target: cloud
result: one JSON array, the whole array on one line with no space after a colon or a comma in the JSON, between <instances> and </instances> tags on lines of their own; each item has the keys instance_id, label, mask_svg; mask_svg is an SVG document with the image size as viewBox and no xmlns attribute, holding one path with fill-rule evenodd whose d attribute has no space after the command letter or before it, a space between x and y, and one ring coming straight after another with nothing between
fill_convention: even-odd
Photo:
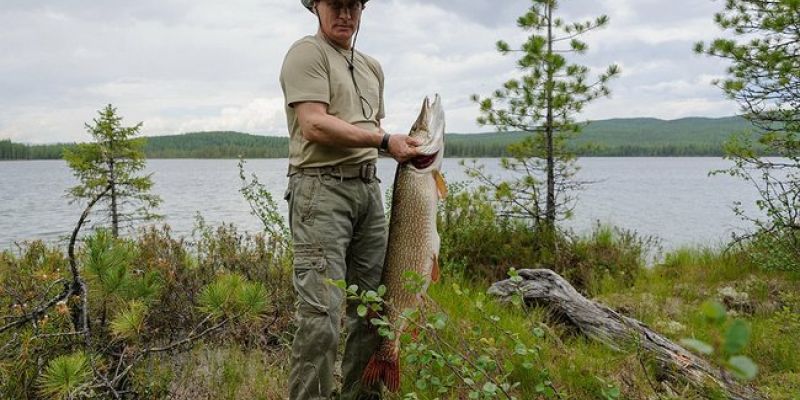
<instances>
[{"instance_id":1,"label":"cloud","mask_svg":"<svg viewBox=\"0 0 800 400\"><path fill-rule=\"evenodd\" d=\"M236 0L225 3L211 0L111 0L100 2L85 0L4 0L0 21L0 137L29 142L72 141L86 139L83 127L108 102L117 106L127 123L144 122L144 134L155 135L198 130L235 130L274 135L287 135L278 75L285 51L293 41L316 30L316 19L293 0ZM424 94L441 93L448 113L448 128L456 133L490 130L476 125L477 107L468 99L471 94L487 95L516 73L515 55L503 56L494 51L495 42L500 39L519 44L528 35L517 28L514 20L531 4L526 0L465 0L457 2L438 0L384 0L369 2L357 47L381 61L386 75L387 118L384 123L391 131L407 132ZM591 50L573 60L598 71L615 62L623 68L622 76L610 84L614 97L591 104L581 118L602 118L648 116L673 118L694 115L718 116L735 113L737 108L709 83L711 78L725 73L724 62L691 54L692 43L721 35L711 19L721 5L710 1L678 0L669 3L655 0L565 0L558 12L569 22L607 14L612 23L585 36Z\"/></svg>"},{"instance_id":2,"label":"cloud","mask_svg":"<svg viewBox=\"0 0 800 400\"><path fill-rule=\"evenodd\" d=\"M277 132L285 126L284 102L282 97L274 98L257 98L242 106L233 106L222 109L218 115L193 119L183 122L177 127L177 131L186 132L208 130L225 130L231 127L243 127L239 130L255 133L264 133Z\"/></svg>"},{"instance_id":3,"label":"cloud","mask_svg":"<svg viewBox=\"0 0 800 400\"><path fill-rule=\"evenodd\" d=\"M498 0L462 0L458 1L444 0L429 0L424 2L436 6L449 14L492 28L515 23L516 19L526 10L531 1L519 0L503 0L502 6L498 7ZM396 0L395 3L397 3L402 0Z\"/></svg>"}]
</instances>

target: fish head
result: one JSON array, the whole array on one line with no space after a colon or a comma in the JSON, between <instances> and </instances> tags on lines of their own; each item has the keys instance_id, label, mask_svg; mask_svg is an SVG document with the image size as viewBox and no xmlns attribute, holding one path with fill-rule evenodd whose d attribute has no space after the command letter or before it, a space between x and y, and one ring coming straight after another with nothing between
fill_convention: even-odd
<instances>
[{"instance_id":1,"label":"fish head","mask_svg":"<svg viewBox=\"0 0 800 400\"><path fill-rule=\"evenodd\" d=\"M432 103L427 96L423 102L421 111L416 121L412 126L409 136L420 140L422 143L417 149L420 155L408 161L408 166L419 172L423 173L440 170L444 154L444 143L445 121L444 112L440 96L436 94Z\"/></svg>"}]
</instances>

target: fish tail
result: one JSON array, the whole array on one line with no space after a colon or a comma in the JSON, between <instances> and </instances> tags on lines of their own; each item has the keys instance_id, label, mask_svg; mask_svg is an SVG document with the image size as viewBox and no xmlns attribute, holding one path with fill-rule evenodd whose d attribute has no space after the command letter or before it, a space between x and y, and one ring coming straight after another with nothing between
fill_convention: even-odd
<instances>
[{"instance_id":1,"label":"fish tail","mask_svg":"<svg viewBox=\"0 0 800 400\"><path fill-rule=\"evenodd\" d=\"M367 387L376 385L378 382L382 382L390 392L396 392L399 390L400 382L399 358L395 355L388 358L381 357L380 352L372 355L364 371L362 378L362 383Z\"/></svg>"}]
</instances>

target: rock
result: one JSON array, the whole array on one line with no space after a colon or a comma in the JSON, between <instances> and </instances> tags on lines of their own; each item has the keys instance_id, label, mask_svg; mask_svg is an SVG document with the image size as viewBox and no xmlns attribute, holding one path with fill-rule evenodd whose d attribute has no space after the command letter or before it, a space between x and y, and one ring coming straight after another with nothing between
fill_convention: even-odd
<instances>
[{"instance_id":1,"label":"rock","mask_svg":"<svg viewBox=\"0 0 800 400\"><path fill-rule=\"evenodd\" d=\"M754 308L747 292L740 292L731 286L725 286L717 290L718 297L728 310L732 310L747 314L751 314Z\"/></svg>"}]
</instances>

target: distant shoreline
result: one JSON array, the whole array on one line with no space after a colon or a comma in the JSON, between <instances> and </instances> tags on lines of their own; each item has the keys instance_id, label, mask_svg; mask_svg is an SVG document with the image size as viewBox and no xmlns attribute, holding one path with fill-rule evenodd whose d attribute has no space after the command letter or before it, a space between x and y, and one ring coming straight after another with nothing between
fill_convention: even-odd
<instances>
[{"instance_id":1,"label":"distant shoreline","mask_svg":"<svg viewBox=\"0 0 800 400\"><path fill-rule=\"evenodd\" d=\"M578 157L720 157L724 155L724 144L733 134L752 131L751 125L741 117L720 118L690 118L668 121L645 118L637 119L618 119L595 121L584 127L582 133L568 142L568 146ZM287 158L289 143L289 137L265 136L229 131L214 132L198 132L175 135L146 137L145 154L148 159L235 159L241 156L250 159ZM449 133L445 139L445 156L449 158L494 158L508 156L508 145L520 142L533 134L522 132L492 132L468 134ZM76 145L73 143L41 144L25 144L13 142L8 139L0 139L0 160L27 160L60 159L64 149Z\"/></svg>"}]
</instances>

